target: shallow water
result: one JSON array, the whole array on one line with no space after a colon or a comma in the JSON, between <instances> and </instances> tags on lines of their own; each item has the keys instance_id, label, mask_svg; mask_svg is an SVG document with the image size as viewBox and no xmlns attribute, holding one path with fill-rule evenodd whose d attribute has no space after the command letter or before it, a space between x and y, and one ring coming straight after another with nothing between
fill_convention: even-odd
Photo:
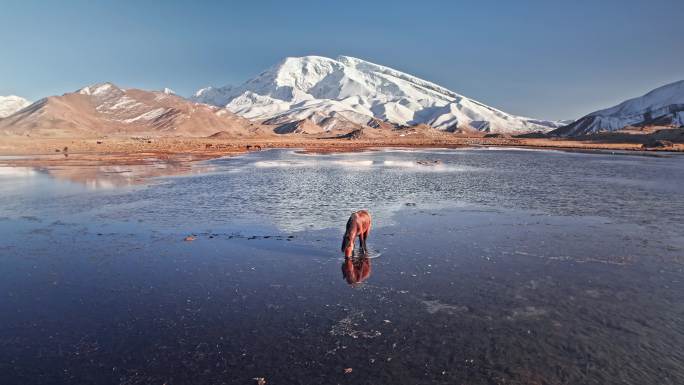
<instances>
[{"instance_id":1,"label":"shallow water","mask_svg":"<svg viewBox=\"0 0 684 385\"><path fill-rule=\"evenodd\" d=\"M348 154L314 155L278 150L204 162L190 175L154 178L143 183L106 183L108 177L126 180L126 169L111 175L87 168L81 172L103 182L85 183L72 176L80 170L0 169L0 384L92 383L113 384L250 384L254 377L265 377L269 384L405 384L428 383L451 384L684 384L684 301L680 298L684 285L684 158L534 151L468 149L413 151L393 150ZM348 269L338 249L349 212L368 207L375 223L368 241L372 258L354 266L365 271L363 281L349 285ZM196 241L184 242L183 237L194 234Z\"/></svg>"}]
</instances>

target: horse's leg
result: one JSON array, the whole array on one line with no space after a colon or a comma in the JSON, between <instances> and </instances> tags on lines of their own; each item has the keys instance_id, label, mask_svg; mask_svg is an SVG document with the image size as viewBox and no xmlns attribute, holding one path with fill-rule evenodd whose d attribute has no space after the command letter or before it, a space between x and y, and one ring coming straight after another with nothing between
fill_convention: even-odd
<instances>
[{"instance_id":1,"label":"horse's leg","mask_svg":"<svg viewBox=\"0 0 684 385\"><path fill-rule=\"evenodd\" d=\"M364 254L367 254L366 238L366 234L365 233L361 233L360 236L361 245L361 249L362 249Z\"/></svg>"},{"instance_id":2,"label":"horse's leg","mask_svg":"<svg viewBox=\"0 0 684 385\"><path fill-rule=\"evenodd\" d=\"M366 253L367 253L368 249L367 250L367 245L366 243L369 232L367 229L366 232L363 233L363 248Z\"/></svg>"},{"instance_id":3,"label":"horse's leg","mask_svg":"<svg viewBox=\"0 0 684 385\"><path fill-rule=\"evenodd\" d=\"M365 250L364 250L363 233L359 233L359 242L360 252L363 254Z\"/></svg>"}]
</instances>

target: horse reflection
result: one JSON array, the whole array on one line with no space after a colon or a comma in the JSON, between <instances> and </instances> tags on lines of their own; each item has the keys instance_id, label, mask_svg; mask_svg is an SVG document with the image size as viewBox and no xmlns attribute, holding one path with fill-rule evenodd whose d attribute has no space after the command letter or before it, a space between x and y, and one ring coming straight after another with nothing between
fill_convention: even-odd
<instances>
[{"instance_id":1,"label":"horse reflection","mask_svg":"<svg viewBox=\"0 0 684 385\"><path fill-rule=\"evenodd\" d=\"M371 272L371 265L370 260L366 254L364 254L358 257L346 257L341 267L343 276L347 283L354 287L358 286L370 276Z\"/></svg>"}]
</instances>

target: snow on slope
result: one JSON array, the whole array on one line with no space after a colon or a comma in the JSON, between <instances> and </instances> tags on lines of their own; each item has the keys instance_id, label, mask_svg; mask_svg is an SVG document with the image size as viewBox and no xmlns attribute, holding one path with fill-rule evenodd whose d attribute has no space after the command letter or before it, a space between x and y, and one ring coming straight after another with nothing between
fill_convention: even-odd
<instances>
[{"instance_id":1,"label":"snow on slope","mask_svg":"<svg viewBox=\"0 0 684 385\"><path fill-rule=\"evenodd\" d=\"M615 131L630 126L657 125L669 125L677 127L684 126L684 79L658 88L640 97L630 99L613 107L597 111L585 116L571 124L558 129L552 132L562 136L570 136L587 134L605 131Z\"/></svg>"},{"instance_id":2,"label":"snow on slope","mask_svg":"<svg viewBox=\"0 0 684 385\"><path fill-rule=\"evenodd\" d=\"M200 90L191 98L196 101L223 107L244 117L280 124L308 119L318 124L324 119L329 119L334 115L357 124L367 125L374 117L400 126L426 124L441 130L473 129L492 132L508 132L547 131L560 126L555 122L533 119L511 115L458 94L438 85L390 68L347 56L340 56L336 60L318 56L291 57L241 85L217 88L209 87Z\"/></svg>"},{"instance_id":3,"label":"snow on slope","mask_svg":"<svg viewBox=\"0 0 684 385\"><path fill-rule=\"evenodd\" d=\"M0 118L6 117L26 107L31 104L28 100L14 95L8 96L0 96Z\"/></svg>"}]
</instances>

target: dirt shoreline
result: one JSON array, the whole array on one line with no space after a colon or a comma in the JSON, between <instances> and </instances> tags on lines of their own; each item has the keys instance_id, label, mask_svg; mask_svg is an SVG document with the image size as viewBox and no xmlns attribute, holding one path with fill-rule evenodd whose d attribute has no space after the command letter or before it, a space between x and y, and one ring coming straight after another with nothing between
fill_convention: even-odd
<instances>
[{"instance_id":1,"label":"dirt shoreline","mask_svg":"<svg viewBox=\"0 0 684 385\"><path fill-rule=\"evenodd\" d=\"M602 143L578 140L538 138L531 139L515 138L452 137L428 138L393 138L348 140L297 136L293 137L246 138L232 139L190 138L117 138L95 139L65 138L4 138L0 144L0 155L6 158L0 160L1 165L11 166L46 167L52 166L127 165L142 165L155 162L192 162L274 148L295 148L307 153L325 153L362 151L374 148L402 147L407 148L455 148L483 146L488 147L516 147L534 149L552 149L572 151L684 152L684 144L676 143L671 147L644 150L641 143Z\"/></svg>"}]
</instances>

